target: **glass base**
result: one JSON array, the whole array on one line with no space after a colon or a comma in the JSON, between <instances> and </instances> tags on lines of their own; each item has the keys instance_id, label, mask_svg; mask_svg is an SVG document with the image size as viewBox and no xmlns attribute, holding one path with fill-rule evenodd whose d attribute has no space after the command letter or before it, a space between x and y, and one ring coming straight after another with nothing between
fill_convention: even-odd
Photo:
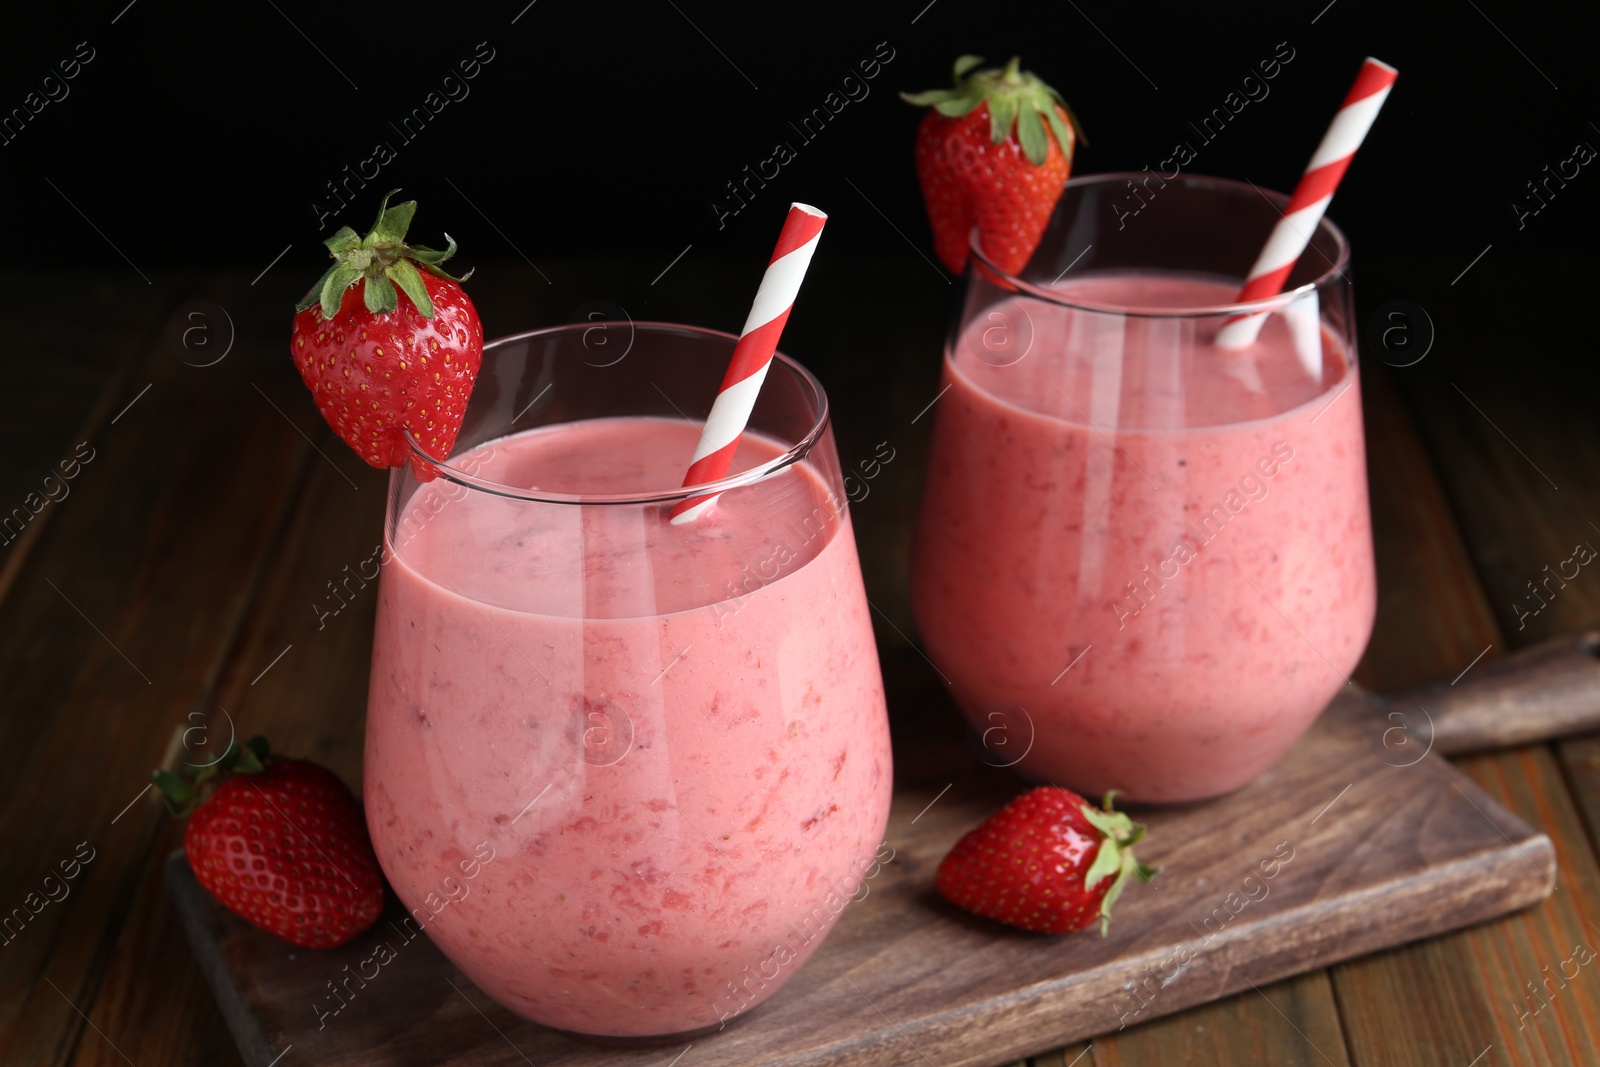
<instances>
[{"instance_id":1,"label":"glass base","mask_svg":"<svg viewBox=\"0 0 1600 1067\"><path fill-rule=\"evenodd\" d=\"M1015 763L999 762L999 756L985 746L982 736L968 721L966 731L968 747L986 764L1003 770L1031 788L1058 786L1077 791L1092 803L1098 804L1102 797L1077 790L1069 784L1036 774L1020 766L1020 760ZM1172 800L1151 800L1128 796L1119 790L1115 801L1118 808L1132 810L1155 808L1171 809L1199 806L1247 788L1255 779L1207 796Z\"/></svg>"},{"instance_id":2,"label":"glass base","mask_svg":"<svg viewBox=\"0 0 1600 1067\"><path fill-rule=\"evenodd\" d=\"M750 1012L744 1012L725 1021L695 1029L661 1035L617 1036L587 1034L549 1028L554 1032L578 1042L608 1047L632 1049L672 1046L694 1041L739 1024Z\"/></svg>"}]
</instances>

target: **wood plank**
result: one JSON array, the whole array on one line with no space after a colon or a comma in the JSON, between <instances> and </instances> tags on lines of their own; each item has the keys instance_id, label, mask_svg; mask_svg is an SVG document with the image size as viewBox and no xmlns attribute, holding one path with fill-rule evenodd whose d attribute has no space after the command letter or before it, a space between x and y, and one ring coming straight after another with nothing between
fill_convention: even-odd
<instances>
[{"instance_id":1,"label":"wood plank","mask_svg":"<svg viewBox=\"0 0 1600 1067\"><path fill-rule=\"evenodd\" d=\"M214 1005L214 1000L181 928L160 874L166 854L181 845L181 824L162 821L133 890L133 900L121 925L94 1003L81 1003L94 1026L80 1034L69 1062L80 1067L127 1067L128 1061L140 1065L202 1064L223 1067L242 1063L237 1045Z\"/></svg>"},{"instance_id":2,"label":"wood plank","mask_svg":"<svg viewBox=\"0 0 1600 1067\"><path fill-rule=\"evenodd\" d=\"M1592 359L1571 344L1569 324L1547 315L1490 315L1474 304L1483 290L1470 289L1429 308L1440 327L1473 338L1469 348L1447 361L1426 361L1404 376L1406 398L1421 415L1425 435L1457 514L1470 559L1483 578L1507 648L1524 647L1555 634L1575 632L1600 618L1600 582L1587 564L1572 576L1573 544L1600 545L1600 439L1591 402L1600 380ZM1562 890L1548 907L1561 908L1560 925L1505 945L1485 964L1506 975L1502 997L1494 1006L1507 1055L1517 1062L1587 1062L1600 1031L1600 990L1580 977L1528 1000L1524 982L1540 982L1572 958L1575 944L1600 949L1600 887L1568 866ZM1600 735L1591 734L1557 744L1554 767L1543 747L1518 754L1532 773L1565 781L1582 817L1565 805L1545 805L1543 796L1516 797L1511 804L1553 829L1559 852L1579 854L1585 838L1591 849L1600 843ZM1576 262L1531 276L1505 265L1475 280L1476 286L1494 286L1497 303L1506 307L1561 306L1563 300L1583 301ZM1487 783L1492 772L1473 763L1474 776Z\"/></svg>"},{"instance_id":3,"label":"wood plank","mask_svg":"<svg viewBox=\"0 0 1600 1067\"><path fill-rule=\"evenodd\" d=\"M1151 1025L1140 1026L1115 1035L1117 1040L1097 1039L1092 1048L1095 1067L1140 1067L1145 1064L1236 1063L1263 1063L1317 1067L1350 1064L1328 971L1320 971L1261 987L1215 1003L1192 1008Z\"/></svg>"},{"instance_id":4,"label":"wood plank","mask_svg":"<svg viewBox=\"0 0 1600 1067\"><path fill-rule=\"evenodd\" d=\"M1459 766L1502 802L1551 834L1560 863L1559 890L1542 906L1490 925L1336 967L1332 975L1353 1060L1363 1064L1430 1064L1458 1067L1491 1048L1519 1063L1583 1063L1583 1055L1556 1045L1535 1050L1526 1044L1511 1004L1524 980L1536 976L1557 945L1583 935L1583 914L1593 914L1600 899L1600 876L1565 782L1546 745L1460 761ZM1378 630L1356 677L1391 690L1454 677L1482 654L1481 666L1507 647L1479 574L1490 575L1456 525L1462 497L1436 470L1434 460L1453 451L1430 446L1436 412L1423 413L1424 441L1394 385L1416 370L1392 371L1369 360L1364 395L1369 424L1369 466L1376 514L1380 601ZM1404 742L1426 743L1425 729L1414 714L1405 721L1415 733L1394 735L1397 760ZM1589 1017L1597 1004L1593 998L1572 997L1568 1010ZM1478 483L1469 494L1481 503L1496 500L1494 486Z\"/></svg>"},{"instance_id":5,"label":"wood plank","mask_svg":"<svg viewBox=\"0 0 1600 1067\"><path fill-rule=\"evenodd\" d=\"M342 604L327 588L345 581L371 554L381 534L387 475L351 463L338 470L318 459L309 469L287 521L271 546L268 567L240 632L221 665L205 724L222 741L264 733L277 750L308 755L343 775L359 796L366 693L365 665L370 658L375 586L352 581ZM105 988L123 992L98 1004L94 1022L107 1031L173 1035L153 1048L158 1063L220 1062L200 1054L188 1035L222 1027L212 997L180 932L166 892L164 866L153 855L137 891L153 910L129 924L108 961ZM162 982L151 982L153 927L177 940L186 958L175 962L161 955L169 979L204 990L194 998L169 997ZM330 453L337 443L324 433L318 443ZM228 1063L240 1056L229 1037ZM341 470L360 487L353 493ZM307 413L285 406L304 420Z\"/></svg>"},{"instance_id":6,"label":"wood plank","mask_svg":"<svg viewBox=\"0 0 1600 1067\"><path fill-rule=\"evenodd\" d=\"M1316 966L1483 919L1545 897L1554 863L1548 840L1508 814L1436 756L1403 768L1388 763L1381 736L1387 705L1354 689L1344 694L1289 757L1250 788L1206 805L1149 810L1148 858L1164 868L1155 885L1125 895L1109 937L1040 938L976 919L945 904L928 889L932 870L957 837L1020 787L1009 775L987 768L960 776L943 798L933 788L899 788L886 837L897 853L815 956L759 1012L696 1046L696 1063L815 1065L841 1061L871 1067L901 1062L911 1049L936 1050L942 1064L986 1065L1087 1036L1119 1023L1163 1015L1243 989L1266 1005L1272 1023L1234 1001L1235 1023L1199 1040L1219 1056L1247 1025L1260 1027L1251 1037L1299 1063L1344 1054L1325 979L1266 990L1267 984ZM209 973L225 971L230 981L218 991L249 1063L264 1067L287 1046L323 1065L427 1064L448 1056L466 1064L533 1062L579 1067L644 1063L646 1054L579 1044L517 1018L476 991L424 938L395 947L396 928L382 923L350 945L327 953L297 951L233 917L198 889L179 853L170 872L176 899ZM358 992L331 1022L314 1012L330 976L371 957L379 942L389 942L396 958L381 970L386 986ZM1159 1034L1149 1030L1096 1044L1114 1057L1164 1053ZM928 743L915 734L899 739L903 749Z\"/></svg>"},{"instance_id":7,"label":"wood plank","mask_svg":"<svg viewBox=\"0 0 1600 1067\"><path fill-rule=\"evenodd\" d=\"M1080 1064L1093 1063L1085 1058L1093 1047L1092 1041L1072 1044L1056 1050L1029 1058L1027 1062L1030 1067L1076 1067Z\"/></svg>"},{"instance_id":8,"label":"wood plank","mask_svg":"<svg viewBox=\"0 0 1600 1067\"><path fill-rule=\"evenodd\" d=\"M139 873L162 840L164 817L140 794L185 714L207 692L260 574L255 563L279 523L310 451L306 441L252 386L254 380L281 404L290 382L258 374L258 353L242 340L236 356L205 370L182 365L157 343L146 352L140 375L153 386L131 411L96 437L94 465L86 468L0 610L0 685L23 714L0 719L0 768L11 787L0 801L8 837L7 862L0 871L0 899L18 905L84 840L95 853L63 899L42 908L0 956L0 1060L38 1064L64 1063L89 1030L80 1011L93 1017L111 949L132 906ZM205 294L222 303L235 299L246 283L222 278ZM236 456L253 457L249 476L239 476Z\"/></svg>"},{"instance_id":9,"label":"wood plank","mask_svg":"<svg viewBox=\"0 0 1600 1067\"><path fill-rule=\"evenodd\" d=\"M1435 750L1446 756L1502 749L1547 739L1592 732L1600 728L1600 628L1589 627L1472 666L1473 684L1467 687L1444 681L1391 696L1396 704L1415 703L1427 709ZM1529 689L1524 680L1537 679L1536 687Z\"/></svg>"},{"instance_id":10,"label":"wood plank","mask_svg":"<svg viewBox=\"0 0 1600 1067\"><path fill-rule=\"evenodd\" d=\"M1600 391L1600 367L1566 340L1562 320L1548 315L1492 316L1473 306L1470 293L1434 310L1442 327L1471 332L1472 344L1452 360L1424 361L1404 377L1407 397L1416 410L1506 641L1522 646L1600 620L1600 567L1581 565L1576 578L1547 580L1580 542L1600 548L1600 442L1592 398ZM1569 280L1550 293L1517 271L1485 277L1496 286L1496 299L1509 307L1543 306L1546 301L1579 297ZM1538 354L1539 362L1513 369L1508 360L1521 353Z\"/></svg>"},{"instance_id":11,"label":"wood plank","mask_svg":"<svg viewBox=\"0 0 1600 1067\"><path fill-rule=\"evenodd\" d=\"M1354 677L1376 691L1394 691L1454 678L1495 641L1497 633L1488 604L1431 461L1410 414L1396 390L1392 371L1369 357L1363 363L1362 395L1367 434L1369 485L1373 516L1379 599L1373 636Z\"/></svg>"},{"instance_id":12,"label":"wood plank","mask_svg":"<svg viewBox=\"0 0 1600 1067\"><path fill-rule=\"evenodd\" d=\"M149 353L181 282L177 276L163 276L159 287L131 277L114 280L83 271L41 273L9 267L0 270L0 285L17 307L34 308L64 305L63 295L81 303L77 315L16 315L8 330L8 349L28 353L28 358L11 360L7 388L30 402L12 405L0 433L0 447L11 460L0 474L0 500L16 504L63 452L82 438L73 436L116 377L123 377Z\"/></svg>"},{"instance_id":13,"label":"wood plank","mask_svg":"<svg viewBox=\"0 0 1600 1067\"><path fill-rule=\"evenodd\" d=\"M12 524L0 527L0 602L4 599L32 550L58 512L70 500L77 475L82 473L77 446L95 439L133 394L128 388L133 373L160 334L172 293L184 291L184 278L162 276L158 285L142 286L124 279L115 282L80 272L42 276L34 272L0 271L0 287L18 307L48 306L63 293L88 301L91 313L17 316L8 347L29 357L10 362L7 387L30 402L11 406L0 432L0 453L8 458L0 473L0 522L10 517Z\"/></svg>"},{"instance_id":14,"label":"wood plank","mask_svg":"<svg viewBox=\"0 0 1600 1067\"><path fill-rule=\"evenodd\" d=\"M1469 1060L1491 1047L1512 1063L1588 1063L1585 1046L1529 1045L1516 1002L1524 980L1541 978L1540 967L1568 957L1578 940L1596 943L1592 932L1585 936L1582 897L1592 889L1594 863L1548 747L1535 745L1510 754L1475 758L1459 764L1479 785L1547 830L1555 842L1559 872L1556 893L1536 909L1472 930L1334 969L1347 1036L1358 1062L1379 1064L1456 1063L1459 1052L1466 1049ZM1584 989L1574 986L1571 999L1556 1004L1564 1026L1589 1013Z\"/></svg>"}]
</instances>

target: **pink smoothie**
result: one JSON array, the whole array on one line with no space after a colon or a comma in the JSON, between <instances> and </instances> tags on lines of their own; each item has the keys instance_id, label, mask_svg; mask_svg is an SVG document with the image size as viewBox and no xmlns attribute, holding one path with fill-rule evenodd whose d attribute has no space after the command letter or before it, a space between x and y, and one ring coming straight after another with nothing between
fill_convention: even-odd
<instances>
[{"instance_id":1,"label":"pink smoothie","mask_svg":"<svg viewBox=\"0 0 1600 1067\"><path fill-rule=\"evenodd\" d=\"M1225 354L1208 343L1218 324L1204 320L1104 315L1034 300L1011 299L979 317L946 359L913 566L912 603L922 640L977 728L1004 727L1011 754L1031 745L1017 769L1095 795L1114 787L1136 801L1181 801L1215 795L1247 784L1281 756L1343 685L1366 645L1376 606L1360 400L1355 366L1337 339L1313 319L1298 332L1274 315L1252 350ZM1237 286L1205 279L1154 275L1093 276L1059 288L1064 298L1099 306L1176 309L1228 303Z\"/></svg>"},{"instance_id":2,"label":"pink smoothie","mask_svg":"<svg viewBox=\"0 0 1600 1067\"><path fill-rule=\"evenodd\" d=\"M365 762L366 813L380 863L414 920L474 983L505 1006L552 1028L604 1036L667 1035L720 1024L771 995L809 955L875 867L891 795L891 759L882 686L850 521L806 462L755 486L725 494L707 518L672 527L661 508L529 503L434 480L406 501L380 585ZM478 463L478 478L555 493L638 493L675 487L690 461L698 426L644 417L589 420L530 431L483 446L457 464ZM773 441L746 434L734 467L742 470L781 452Z\"/></svg>"}]
</instances>

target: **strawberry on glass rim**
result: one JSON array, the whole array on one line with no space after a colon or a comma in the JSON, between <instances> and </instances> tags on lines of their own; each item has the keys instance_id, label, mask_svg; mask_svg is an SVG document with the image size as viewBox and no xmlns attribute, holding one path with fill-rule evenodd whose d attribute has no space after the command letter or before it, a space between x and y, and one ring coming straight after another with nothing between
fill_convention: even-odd
<instances>
[{"instance_id":1,"label":"strawberry on glass rim","mask_svg":"<svg viewBox=\"0 0 1600 1067\"><path fill-rule=\"evenodd\" d=\"M910 104L929 108L916 133L916 165L939 258L951 272L959 275L966 267L972 228L977 226L985 253L1003 270L1014 275L1023 268L1037 246L1070 173L1076 141L1082 137L1082 128L1058 92L1031 73L1020 69L1020 59L1014 58L1003 68L976 70L985 60L965 54L954 63L954 87L900 96Z\"/></svg>"},{"instance_id":2,"label":"strawberry on glass rim","mask_svg":"<svg viewBox=\"0 0 1600 1067\"><path fill-rule=\"evenodd\" d=\"M444 251L406 244L404 238L416 209L415 201L389 205L395 190L384 196L376 223L364 238L346 225L324 242L335 262L296 306L291 342L294 361L326 422L369 464L379 468L397 467L410 460L419 479L434 478L436 469L416 457L406 441L407 433L427 456L445 460L453 448L482 359L483 331L477 312L460 285L472 272L457 278L440 268L457 250L448 234Z\"/></svg>"}]
</instances>

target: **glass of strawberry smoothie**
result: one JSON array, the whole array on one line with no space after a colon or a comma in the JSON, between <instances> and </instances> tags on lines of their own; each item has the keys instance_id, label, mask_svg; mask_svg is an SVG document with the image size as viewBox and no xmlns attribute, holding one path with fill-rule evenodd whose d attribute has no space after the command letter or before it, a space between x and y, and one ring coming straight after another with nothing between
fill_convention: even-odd
<instances>
[{"instance_id":1,"label":"glass of strawberry smoothie","mask_svg":"<svg viewBox=\"0 0 1600 1067\"><path fill-rule=\"evenodd\" d=\"M736 339L684 326L614 322L533 332L489 344L455 452L427 481L399 468L391 476L368 711L364 785L367 818L379 861L411 918L478 987L515 1013L564 1032L616 1040L675 1038L724 1026L777 991L816 948L850 899L875 874L891 793L891 758L883 689L825 395L815 377L781 353L775 358L714 509L691 524L668 523L681 481Z\"/></svg>"},{"instance_id":2,"label":"glass of strawberry smoothie","mask_svg":"<svg viewBox=\"0 0 1600 1067\"><path fill-rule=\"evenodd\" d=\"M1111 788L1148 802L1190 801L1225 793L1251 782L1283 755L1348 679L1369 638L1375 612L1375 583L1346 240L1333 224L1322 220L1280 297L1246 306L1231 303L1288 198L1220 178L1142 174L1094 175L1070 181L1040 246L1020 277L997 270L976 241L962 308L948 342L912 569L912 608L926 650L997 760L1093 796ZM1222 323L1243 310L1268 312L1257 342L1240 352L1212 343Z\"/></svg>"}]
</instances>

